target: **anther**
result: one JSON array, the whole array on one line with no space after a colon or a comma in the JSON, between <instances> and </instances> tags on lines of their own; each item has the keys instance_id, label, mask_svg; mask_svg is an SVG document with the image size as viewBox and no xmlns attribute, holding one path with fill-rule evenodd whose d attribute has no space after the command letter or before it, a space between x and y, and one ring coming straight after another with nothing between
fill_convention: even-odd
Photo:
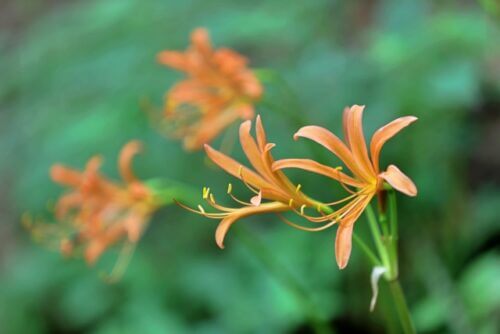
<instances>
[{"instance_id":1,"label":"anther","mask_svg":"<svg viewBox=\"0 0 500 334\"><path fill-rule=\"evenodd\" d=\"M205 214L205 212L204 208L200 205L198 205L198 208L201 213Z\"/></svg>"},{"instance_id":2,"label":"anther","mask_svg":"<svg viewBox=\"0 0 500 334\"><path fill-rule=\"evenodd\" d=\"M203 188L203 199L207 199L210 193L210 188L204 187Z\"/></svg>"},{"instance_id":3,"label":"anther","mask_svg":"<svg viewBox=\"0 0 500 334\"><path fill-rule=\"evenodd\" d=\"M300 208L300 211L301 215L304 215L304 210L306 206L304 203Z\"/></svg>"},{"instance_id":4,"label":"anther","mask_svg":"<svg viewBox=\"0 0 500 334\"><path fill-rule=\"evenodd\" d=\"M300 190L302 186L301 184L298 184L295 190L295 191L297 194Z\"/></svg>"},{"instance_id":5,"label":"anther","mask_svg":"<svg viewBox=\"0 0 500 334\"><path fill-rule=\"evenodd\" d=\"M232 191L232 185L233 184L229 183L227 189L227 194L230 194Z\"/></svg>"},{"instance_id":6,"label":"anther","mask_svg":"<svg viewBox=\"0 0 500 334\"><path fill-rule=\"evenodd\" d=\"M291 207L292 207L293 203L293 198L291 198L288 203L288 206Z\"/></svg>"}]
</instances>

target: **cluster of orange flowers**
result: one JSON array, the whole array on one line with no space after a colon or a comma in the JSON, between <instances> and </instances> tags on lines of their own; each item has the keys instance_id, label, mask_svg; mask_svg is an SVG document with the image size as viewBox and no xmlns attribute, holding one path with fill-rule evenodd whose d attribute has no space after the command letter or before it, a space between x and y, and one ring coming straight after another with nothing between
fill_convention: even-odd
<instances>
[{"instance_id":1,"label":"cluster of orange flowers","mask_svg":"<svg viewBox=\"0 0 500 334\"><path fill-rule=\"evenodd\" d=\"M120 242L135 243L139 240L151 216L157 207L154 195L143 183L136 178L131 168L132 159L141 149L141 144L136 141L131 141L124 146L119 157L118 168L124 183L115 183L104 177L99 171L102 161L101 157L95 156L89 160L83 172L57 164L51 168L51 177L53 181L69 189L67 193L61 196L55 206L55 217L61 225L39 223L35 224L29 220L24 220L35 236L57 242L62 253L69 256L77 249L83 249L83 253L87 263L91 264L95 263L107 248Z\"/></svg>"},{"instance_id":2,"label":"cluster of orange flowers","mask_svg":"<svg viewBox=\"0 0 500 334\"><path fill-rule=\"evenodd\" d=\"M228 184L227 195L239 205L232 207L219 204L209 188L203 188L203 198L211 208L208 212L201 204L195 209L179 204L192 212L220 221L216 231L216 241L219 248L224 248L224 239L230 227L239 219L257 214L276 213L285 223L305 231L321 231L338 224L335 248L336 258L339 268L345 268L350 257L353 228L355 223L374 197L382 191L385 184L409 196L415 196L418 192L413 182L393 164L383 171L379 168L380 153L383 145L405 127L416 121L416 117L409 116L396 119L375 132L368 147L363 133L362 118L364 107L356 105L345 109L343 116L344 141L323 127L306 125L295 132L294 139L306 138L319 144L338 157L349 172L343 172L343 166L327 166L310 159L287 159L275 161L271 153L275 144L269 142L260 116L255 118L255 137L251 133L254 105L262 95L263 89L253 72L247 68L247 59L236 52L225 48L214 50L205 29L197 29L191 35L192 44L185 52L165 51L158 54L159 62L186 73L186 79L173 86L165 96L165 118L172 126L174 136L182 139L186 148L190 150L204 147L208 158L223 170L242 181L252 194L250 200L241 200L232 193L232 185ZM70 233L61 238L60 248L67 255L77 246L83 246L86 261L93 264L109 246L124 240L130 243L137 242L152 214L158 207L152 192L133 175L130 166L132 158L140 149L139 143L134 141L124 146L119 159L119 170L124 182L120 184L109 181L99 173L100 157L91 158L83 172L57 165L52 168L51 174L54 181L72 190L60 198L55 209L55 218L70 225ZM329 177L343 186L347 194L329 203L321 203L303 193L301 185L294 184L281 170L289 168L296 168ZM244 120L239 129L240 143L251 167L247 167L207 144L237 119ZM291 211L316 226L308 227L294 223L280 214Z\"/></svg>"},{"instance_id":3,"label":"cluster of orange flowers","mask_svg":"<svg viewBox=\"0 0 500 334\"><path fill-rule=\"evenodd\" d=\"M185 73L187 78L173 86L166 95L164 112L166 120L174 127L173 135L183 140L186 149L193 150L202 148L204 144L211 141L228 126L239 119L252 119L255 113L253 104L261 97L263 90L261 85L252 71L247 68L247 59L235 51L225 48L214 50L212 46L206 29L198 28L191 35L192 46L184 52L170 51L163 51L158 54L158 61L163 64Z\"/></svg>"},{"instance_id":4,"label":"cluster of orange flowers","mask_svg":"<svg viewBox=\"0 0 500 334\"><path fill-rule=\"evenodd\" d=\"M221 212L209 213L200 205L197 210L189 209L208 218L221 220L216 232L216 242L223 249L223 239L230 226L239 219L253 214L292 211L311 222L323 225L311 228L295 224L280 216L285 223L304 231L322 231L338 223L335 251L338 265L341 269L347 265L351 251L353 226L373 197L383 189L384 181L397 190L409 196L415 196L418 192L413 182L394 165L390 165L386 171L381 172L379 168L379 155L384 143L417 119L412 116L399 118L379 129L374 135L370 144L371 160L362 130L362 121L363 107L356 105L344 111L344 128L346 144L327 129L317 126L307 126L299 129L294 138L307 138L323 146L340 159L351 172L352 176L342 172L340 167L330 167L309 159L289 159L274 161L269 151L276 145L268 143L260 117L256 121L257 142L249 135L250 121L244 122L240 127L240 142L243 150L255 172L245 167L229 157L206 145L207 155L213 162L230 174L238 178L255 194L248 203L232 196L230 184L228 191L232 198L244 207L230 208L217 204L209 189L204 189L204 198L209 205ZM330 203L320 203L301 193L301 185L296 186L280 171L286 168L297 168L326 176L338 181L350 195ZM307 208L315 209L318 214L313 216L304 213ZM325 206L334 207L326 211ZM269 202L261 203L266 198Z\"/></svg>"}]
</instances>

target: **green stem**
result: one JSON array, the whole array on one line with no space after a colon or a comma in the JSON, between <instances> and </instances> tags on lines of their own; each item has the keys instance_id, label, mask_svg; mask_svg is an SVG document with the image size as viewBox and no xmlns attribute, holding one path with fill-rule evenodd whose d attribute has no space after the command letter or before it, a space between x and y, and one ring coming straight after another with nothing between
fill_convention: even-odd
<instances>
[{"instance_id":1,"label":"green stem","mask_svg":"<svg viewBox=\"0 0 500 334\"><path fill-rule=\"evenodd\" d=\"M395 239L393 240L397 240L398 234L398 229L397 210L396 195L394 190L392 189L388 191L389 203L389 211L390 231L390 235Z\"/></svg>"},{"instance_id":2,"label":"green stem","mask_svg":"<svg viewBox=\"0 0 500 334\"><path fill-rule=\"evenodd\" d=\"M389 264L388 268L389 272L387 277L393 301L397 311L404 334L411 334L416 333L401 285L398 279L398 251L397 247L398 235L398 225L397 208L396 195L393 189L388 189L389 205L389 235L386 236L385 242L384 242L389 259Z\"/></svg>"},{"instance_id":3,"label":"green stem","mask_svg":"<svg viewBox=\"0 0 500 334\"><path fill-rule=\"evenodd\" d=\"M375 245L380 257L382 263L389 271L391 265L389 256L386 248L382 240L382 238L376 217L372 207L369 203L366 209L366 213L368 220L369 225L373 238Z\"/></svg>"},{"instance_id":4,"label":"green stem","mask_svg":"<svg viewBox=\"0 0 500 334\"><path fill-rule=\"evenodd\" d=\"M400 284L399 280L395 280L389 281L389 285L394 304L396 308L403 329L403 333L408 334L414 334L416 333L410 314L405 298L403 291Z\"/></svg>"},{"instance_id":5,"label":"green stem","mask_svg":"<svg viewBox=\"0 0 500 334\"><path fill-rule=\"evenodd\" d=\"M389 201L389 214L390 234L388 242L388 247L389 255L391 262L391 277L397 278L399 273L398 256L397 258L398 250L398 226L397 207L396 196L395 192L392 188L388 193Z\"/></svg>"}]
</instances>

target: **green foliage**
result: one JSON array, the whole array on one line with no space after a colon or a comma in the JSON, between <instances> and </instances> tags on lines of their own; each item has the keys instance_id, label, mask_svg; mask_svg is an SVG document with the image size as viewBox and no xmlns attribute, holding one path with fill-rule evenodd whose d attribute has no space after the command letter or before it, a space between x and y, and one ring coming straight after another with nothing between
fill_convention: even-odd
<instances>
[{"instance_id":1,"label":"green foliage","mask_svg":"<svg viewBox=\"0 0 500 334\"><path fill-rule=\"evenodd\" d=\"M218 250L212 237L217 224L171 205L159 212L148 227L121 282L109 286L100 277L112 268L118 252L110 252L93 268L87 268L83 261L62 259L58 253L33 244L18 222L22 212L43 213L62 191L49 181L48 170L55 161L80 169L93 154L105 156L104 173L117 179L116 160L119 149L131 138L143 140L146 150L133 162L139 176L153 184L159 179L168 179L168 191L161 195L167 203L180 196L192 206L201 201L201 186L209 186L222 199L232 178L208 163L202 152L185 153L179 142L168 140L155 131L146 109L161 108L164 93L181 75L156 63L155 54L162 49L185 49L191 29L202 25L209 29L215 45L231 47L247 55L265 84L266 96L258 106L278 158L322 156L324 163L339 164L323 151L311 151L307 143L293 141L292 135L301 125L318 124L340 134L342 109L347 105L364 103L367 134L400 115L416 115L420 119L384 148L381 165L398 164L419 186L419 196L414 199L400 197L401 276L418 329L424 333L456 332L456 323L467 323L478 333L497 333L500 308L498 243L500 236L498 220L499 184L500 31L493 18L498 8L490 0L475 4L435 3L431 1L226 1L143 1L121 0L62 2L7 1L5 13L15 15L18 23L2 25L0 36L0 176L2 187L0 218L0 333L80 332L101 333L281 333L311 329L303 300L250 251L236 229L228 233L226 250ZM368 311L370 296L368 263L355 247L349 266L339 273L333 255L334 229L312 234L287 228L273 215L240 221L267 246L290 275L299 281L320 318L325 318L340 332L379 332L388 317L398 326L391 307L382 300L375 314ZM317 198L333 199L336 189L322 178L307 173L287 172L291 179ZM368 227L364 218L355 225L360 235L365 235ZM233 155L244 160L236 143ZM446 286L438 296L432 286ZM423 253L422 240L431 245ZM213 144L219 148L222 137Z\"/></svg>"}]
</instances>

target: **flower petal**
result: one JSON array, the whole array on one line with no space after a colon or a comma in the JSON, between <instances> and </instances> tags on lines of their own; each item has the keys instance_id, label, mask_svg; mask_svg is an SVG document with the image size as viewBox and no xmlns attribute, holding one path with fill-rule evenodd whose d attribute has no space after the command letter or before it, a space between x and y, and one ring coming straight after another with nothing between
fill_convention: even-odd
<instances>
[{"instance_id":1,"label":"flower petal","mask_svg":"<svg viewBox=\"0 0 500 334\"><path fill-rule=\"evenodd\" d=\"M277 202L273 202L267 203L257 206L244 207L235 211L230 214L220 222L216 230L215 236L216 242L220 249L224 249L224 239L230 227L238 220L242 218L256 214L260 214L272 212L280 212L290 209L285 204Z\"/></svg>"},{"instance_id":2,"label":"flower petal","mask_svg":"<svg viewBox=\"0 0 500 334\"><path fill-rule=\"evenodd\" d=\"M264 151L267 141L266 135L262 122L260 115L257 115L256 120L256 132L257 142L261 151Z\"/></svg>"},{"instance_id":3,"label":"flower petal","mask_svg":"<svg viewBox=\"0 0 500 334\"><path fill-rule=\"evenodd\" d=\"M352 240L353 224L340 224L337 230L335 246L335 252L336 260L340 270L346 267L350 257L352 246Z\"/></svg>"},{"instance_id":4,"label":"flower petal","mask_svg":"<svg viewBox=\"0 0 500 334\"><path fill-rule=\"evenodd\" d=\"M182 52L172 51L163 51L158 53L157 57L157 61L160 63L181 71L185 71L188 69L189 65L184 54Z\"/></svg>"},{"instance_id":5,"label":"flower petal","mask_svg":"<svg viewBox=\"0 0 500 334\"><path fill-rule=\"evenodd\" d=\"M417 189L413 181L394 165L390 165L386 171L380 174L380 177L389 183L392 187L401 192L407 195L412 197L417 195Z\"/></svg>"},{"instance_id":6,"label":"flower petal","mask_svg":"<svg viewBox=\"0 0 500 334\"><path fill-rule=\"evenodd\" d=\"M363 171L363 169L359 167L354 158L353 155L347 146L336 136L325 128L317 126L306 126L299 129L294 135L295 141L299 137L307 138L321 145L330 151L335 155L358 177L367 180L369 179L369 175Z\"/></svg>"},{"instance_id":7,"label":"flower petal","mask_svg":"<svg viewBox=\"0 0 500 334\"><path fill-rule=\"evenodd\" d=\"M64 166L59 164L56 164L51 167L50 171L50 175L53 181L66 186L76 187L81 183L82 173L78 171Z\"/></svg>"},{"instance_id":8,"label":"flower petal","mask_svg":"<svg viewBox=\"0 0 500 334\"><path fill-rule=\"evenodd\" d=\"M346 205L345 207L349 207L347 210L348 213L342 218L337 232L336 245L336 255L337 263L340 269L345 268L349 260L352 244L352 230L355 223L372 199L374 194L364 195L364 198L359 198Z\"/></svg>"},{"instance_id":9,"label":"flower petal","mask_svg":"<svg viewBox=\"0 0 500 334\"><path fill-rule=\"evenodd\" d=\"M212 52L212 48L209 36L207 29L203 28L196 28L191 34L191 41L195 50L199 52L205 56L209 56Z\"/></svg>"},{"instance_id":10,"label":"flower petal","mask_svg":"<svg viewBox=\"0 0 500 334\"><path fill-rule=\"evenodd\" d=\"M407 117L402 117L395 120L382 127L375 132L371 140L370 148L372 161L374 167L377 173L379 169L379 160L380 152L384 144L390 139L398 133L404 128L417 120L417 117L411 116L405 116Z\"/></svg>"},{"instance_id":11,"label":"flower petal","mask_svg":"<svg viewBox=\"0 0 500 334\"><path fill-rule=\"evenodd\" d=\"M361 188L364 184L347 175L339 170L319 163L313 160L309 159L283 159L276 161L273 165L273 170L276 170L288 168L297 168L305 170L329 177L345 184L356 187Z\"/></svg>"},{"instance_id":12,"label":"flower petal","mask_svg":"<svg viewBox=\"0 0 500 334\"><path fill-rule=\"evenodd\" d=\"M272 186L261 177L246 167L245 167L233 159L205 144L204 146L208 157L217 165L228 173L240 179L243 176L244 181L253 186L259 189L266 188L271 188Z\"/></svg>"},{"instance_id":13,"label":"flower petal","mask_svg":"<svg viewBox=\"0 0 500 334\"><path fill-rule=\"evenodd\" d=\"M239 133L240 139L240 143L245 154L247 158L251 164L256 170L260 174L265 177L269 179L270 178L261 158L261 152L258 147L254 139L250 134L251 125L251 121L244 121L240 126Z\"/></svg>"},{"instance_id":14,"label":"flower petal","mask_svg":"<svg viewBox=\"0 0 500 334\"><path fill-rule=\"evenodd\" d=\"M136 140L132 140L127 143L122 149L119 156L118 164L118 168L121 176L124 181L128 183L136 182L137 179L132 171L131 164L132 160L137 153L141 152L142 148L141 142Z\"/></svg>"},{"instance_id":15,"label":"flower petal","mask_svg":"<svg viewBox=\"0 0 500 334\"><path fill-rule=\"evenodd\" d=\"M363 173L373 177L376 174L369 158L365 138L363 133L362 118L364 106L353 105L348 112L344 112L345 121L347 128L347 136L350 148L357 165L363 170Z\"/></svg>"},{"instance_id":16,"label":"flower petal","mask_svg":"<svg viewBox=\"0 0 500 334\"><path fill-rule=\"evenodd\" d=\"M184 137L184 147L188 150L194 150L202 148L204 144L208 143L214 139L218 135L228 126L238 119L240 116L229 109L216 115L206 115L200 119L199 124L193 128L189 135Z\"/></svg>"}]
</instances>

